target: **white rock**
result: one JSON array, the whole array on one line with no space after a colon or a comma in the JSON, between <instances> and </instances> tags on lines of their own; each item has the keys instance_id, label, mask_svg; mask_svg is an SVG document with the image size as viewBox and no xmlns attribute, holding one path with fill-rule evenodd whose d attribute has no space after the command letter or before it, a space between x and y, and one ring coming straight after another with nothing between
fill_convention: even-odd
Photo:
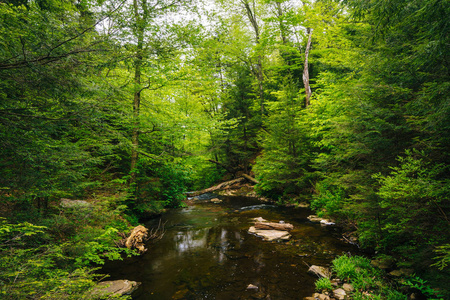
<instances>
[{"instance_id":1,"label":"white rock","mask_svg":"<svg viewBox=\"0 0 450 300\"><path fill-rule=\"evenodd\" d=\"M335 225L335 223L325 219L322 219L320 222L321 225L329 226L331 225Z\"/></svg>"},{"instance_id":2,"label":"white rock","mask_svg":"<svg viewBox=\"0 0 450 300\"><path fill-rule=\"evenodd\" d=\"M333 291L333 293L334 297L339 300L345 300L346 298L346 293L344 289L340 288Z\"/></svg>"},{"instance_id":3,"label":"white rock","mask_svg":"<svg viewBox=\"0 0 450 300\"><path fill-rule=\"evenodd\" d=\"M354 288L352 284L344 283L342 288L347 292L353 292L354 290Z\"/></svg>"},{"instance_id":4,"label":"white rock","mask_svg":"<svg viewBox=\"0 0 450 300\"><path fill-rule=\"evenodd\" d=\"M264 240L268 241L283 240L289 240L291 236L288 231L270 230L263 230L257 229L253 226L251 226L248 232L264 238Z\"/></svg>"},{"instance_id":5,"label":"white rock","mask_svg":"<svg viewBox=\"0 0 450 300\"><path fill-rule=\"evenodd\" d=\"M325 267L314 265L313 265L308 269L308 273L310 273L319 276L317 277L321 277L330 278L331 277L331 273L329 269Z\"/></svg>"},{"instance_id":6,"label":"white rock","mask_svg":"<svg viewBox=\"0 0 450 300\"><path fill-rule=\"evenodd\" d=\"M316 223L321 223L319 224L327 226L331 225L335 225L335 223L333 221L326 219L321 218L315 215L311 215L307 217L309 221Z\"/></svg>"}]
</instances>

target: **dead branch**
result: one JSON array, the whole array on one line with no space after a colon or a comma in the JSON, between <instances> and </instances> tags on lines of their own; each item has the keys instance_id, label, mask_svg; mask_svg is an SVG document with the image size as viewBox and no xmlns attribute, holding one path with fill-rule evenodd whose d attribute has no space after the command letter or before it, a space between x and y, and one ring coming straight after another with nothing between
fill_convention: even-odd
<instances>
[{"instance_id":1,"label":"dead branch","mask_svg":"<svg viewBox=\"0 0 450 300\"><path fill-rule=\"evenodd\" d=\"M218 190L222 190L227 188L234 184L239 183L245 180L245 178L243 177L239 177L239 178L229 181L221 183L220 184L203 190L191 192L188 195L193 197L196 196L210 192L216 191Z\"/></svg>"}]
</instances>

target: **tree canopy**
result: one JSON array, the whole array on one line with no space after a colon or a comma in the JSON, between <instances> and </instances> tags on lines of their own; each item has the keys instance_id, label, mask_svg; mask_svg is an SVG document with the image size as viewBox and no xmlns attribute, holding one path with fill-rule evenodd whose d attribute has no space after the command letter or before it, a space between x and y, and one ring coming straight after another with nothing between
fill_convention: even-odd
<instances>
[{"instance_id":1,"label":"tree canopy","mask_svg":"<svg viewBox=\"0 0 450 300\"><path fill-rule=\"evenodd\" d=\"M446 0L347 0L343 1L243 0L225 1L75 0L0 0L0 191L2 232L27 232L27 236L39 236L55 216L51 209L62 198L112 197L110 209L127 215L131 223L171 207L180 207L187 191L201 189L245 173L257 178L256 192L281 204L307 202L320 215L334 218L345 228L358 234L362 246L396 257L440 289L448 289L439 278L448 276L450 208L450 128L449 31L450 7ZM56 232L37 241L42 245L56 239ZM0 273L1 282L10 282L15 274ZM105 243L98 247L98 253L111 246ZM49 248L42 246L37 251L48 254ZM29 223L35 216L43 222ZM15 247L24 251L26 243Z\"/></svg>"}]
</instances>

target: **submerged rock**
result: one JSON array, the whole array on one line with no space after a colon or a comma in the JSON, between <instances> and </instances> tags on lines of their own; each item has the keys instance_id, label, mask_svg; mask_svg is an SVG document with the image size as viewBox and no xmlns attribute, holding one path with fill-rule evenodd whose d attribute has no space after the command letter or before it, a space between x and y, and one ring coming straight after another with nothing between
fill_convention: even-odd
<instances>
[{"instance_id":1,"label":"submerged rock","mask_svg":"<svg viewBox=\"0 0 450 300\"><path fill-rule=\"evenodd\" d=\"M327 226L332 225L336 225L334 224L336 223L331 220L321 218L315 215L311 215L307 217L309 221L316 223L320 223L322 225Z\"/></svg>"},{"instance_id":2,"label":"submerged rock","mask_svg":"<svg viewBox=\"0 0 450 300\"><path fill-rule=\"evenodd\" d=\"M335 223L331 221L324 219L320 221L320 224L323 225L328 226L335 225Z\"/></svg>"},{"instance_id":3,"label":"submerged rock","mask_svg":"<svg viewBox=\"0 0 450 300\"><path fill-rule=\"evenodd\" d=\"M240 211L254 210L263 209L267 209L272 208L277 206L264 204L260 204L258 205L247 206L240 208Z\"/></svg>"},{"instance_id":4,"label":"submerged rock","mask_svg":"<svg viewBox=\"0 0 450 300\"><path fill-rule=\"evenodd\" d=\"M319 277L330 278L331 276L331 272L328 268L320 266L314 265L313 265L308 269L308 273L313 274Z\"/></svg>"},{"instance_id":5,"label":"submerged rock","mask_svg":"<svg viewBox=\"0 0 450 300\"><path fill-rule=\"evenodd\" d=\"M249 290L257 291L259 289L258 286L251 284L249 284L246 289Z\"/></svg>"},{"instance_id":6,"label":"submerged rock","mask_svg":"<svg viewBox=\"0 0 450 300\"><path fill-rule=\"evenodd\" d=\"M251 226L248 232L264 238L264 240L268 241L285 240L289 240L291 236L288 231L271 230L267 230L257 229L253 226Z\"/></svg>"},{"instance_id":7,"label":"submerged rock","mask_svg":"<svg viewBox=\"0 0 450 300\"><path fill-rule=\"evenodd\" d=\"M210 200L212 203L220 203L223 201L218 198L214 198Z\"/></svg>"},{"instance_id":8,"label":"submerged rock","mask_svg":"<svg viewBox=\"0 0 450 300\"><path fill-rule=\"evenodd\" d=\"M139 282L126 280L116 280L114 281L107 281L101 282L92 290L92 295L98 297L104 297L109 295L114 296L118 296L129 295L137 289L140 284Z\"/></svg>"},{"instance_id":9,"label":"submerged rock","mask_svg":"<svg viewBox=\"0 0 450 300\"><path fill-rule=\"evenodd\" d=\"M261 217L259 217L251 219L256 222L268 222L268 221Z\"/></svg>"}]
</instances>

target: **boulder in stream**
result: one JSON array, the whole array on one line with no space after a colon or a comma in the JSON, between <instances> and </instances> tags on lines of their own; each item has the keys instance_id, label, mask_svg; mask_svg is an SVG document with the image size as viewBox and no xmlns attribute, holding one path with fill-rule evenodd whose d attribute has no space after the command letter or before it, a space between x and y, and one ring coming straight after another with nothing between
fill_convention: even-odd
<instances>
[{"instance_id":1,"label":"boulder in stream","mask_svg":"<svg viewBox=\"0 0 450 300\"><path fill-rule=\"evenodd\" d=\"M214 198L210 200L212 203L220 203L223 201L218 198Z\"/></svg>"},{"instance_id":2,"label":"boulder in stream","mask_svg":"<svg viewBox=\"0 0 450 300\"><path fill-rule=\"evenodd\" d=\"M319 277L330 278L331 276L331 272L328 268L320 266L314 265L313 265L308 269L308 273L315 275Z\"/></svg>"},{"instance_id":3,"label":"boulder in stream","mask_svg":"<svg viewBox=\"0 0 450 300\"><path fill-rule=\"evenodd\" d=\"M336 225L334 224L336 223L331 220L321 218L315 215L311 215L307 217L309 221L313 222L314 223L320 223L322 225L327 226L332 225Z\"/></svg>"},{"instance_id":4,"label":"boulder in stream","mask_svg":"<svg viewBox=\"0 0 450 300\"><path fill-rule=\"evenodd\" d=\"M139 282L126 280L116 280L114 281L104 281L99 283L92 291L92 295L96 297L104 297L109 295L114 296L118 296L129 295L138 288L140 284Z\"/></svg>"},{"instance_id":5,"label":"boulder in stream","mask_svg":"<svg viewBox=\"0 0 450 300\"><path fill-rule=\"evenodd\" d=\"M289 240L291 236L288 231L272 230L257 229L253 226L251 226L248 232L264 238L264 240L268 241L285 240Z\"/></svg>"}]
</instances>

